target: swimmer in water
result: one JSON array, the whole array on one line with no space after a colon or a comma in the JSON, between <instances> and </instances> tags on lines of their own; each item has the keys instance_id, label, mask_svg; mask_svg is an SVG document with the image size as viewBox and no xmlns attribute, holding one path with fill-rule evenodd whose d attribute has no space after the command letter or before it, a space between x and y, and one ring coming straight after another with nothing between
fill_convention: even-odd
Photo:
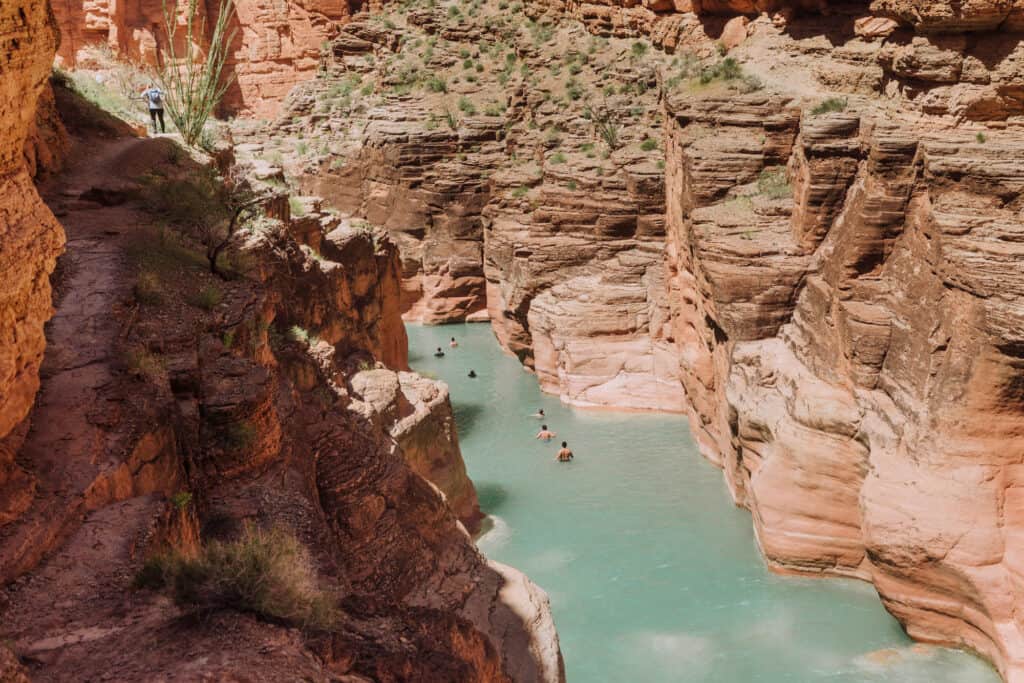
<instances>
[{"instance_id":1,"label":"swimmer in water","mask_svg":"<svg viewBox=\"0 0 1024 683\"><path fill-rule=\"evenodd\" d=\"M437 347L436 351L434 354L435 357L441 357L445 356L445 354L441 348L442 347Z\"/></svg>"},{"instance_id":2,"label":"swimmer in water","mask_svg":"<svg viewBox=\"0 0 1024 683\"><path fill-rule=\"evenodd\" d=\"M530 416L539 419L543 419L546 417L543 409L538 409L538 411L534 414Z\"/></svg>"},{"instance_id":3,"label":"swimmer in water","mask_svg":"<svg viewBox=\"0 0 1024 683\"><path fill-rule=\"evenodd\" d=\"M477 375L473 369L471 369L468 374L468 377L471 378L475 378L478 376Z\"/></svg>"},{"instance_id":4,"label":"swimmer in water","mask_svg":"<svg viewBox=\"0 0 1024 683\"><path fill-rule=\"evenodd\" d=\"M449 344L450 348L454 348L458 347L458 343L455 338L456 337L452 337Z\"/></svg>"},{"instance_id":5,"label":"swimmer in water","mask_svg":"<svg viewBox=\"0 0 1024 683\"><path fill-rule=\"evenodd\" d=\"M556 458L558 462L570 462L574 458L574 454L567 446L567 442L561 442L562 449L558 452Z\"/></svg>"},{"instance_id":6,"label":"swimmer in water","mask_svg":"<svg viewBox=\"0 0 1024 683\"><path fill-rule=\"evenodd\" d=\"M556 433L548 429L548 427L545 423L541 428L535 438L542 440L546 442L556 437Z\"/></svg>"}]
</instances>

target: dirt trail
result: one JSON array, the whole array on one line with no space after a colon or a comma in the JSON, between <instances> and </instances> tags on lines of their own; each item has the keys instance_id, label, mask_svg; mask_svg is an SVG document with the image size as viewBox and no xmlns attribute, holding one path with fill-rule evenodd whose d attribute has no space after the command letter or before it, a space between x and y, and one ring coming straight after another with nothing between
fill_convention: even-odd
<instances>
[{"instance_id":1,"label":"dirt trail","mask_svg":"<svg viewBox=\"0 0 1024 683\"><path fill-rule=\"evenodd\" d=\"M0 535L0 556L7 558L0 578L8 579L38 562L44 554L74 530L89 507L90 487L119 463L110 455L116 453L118 407L104 400L104 390L113 380L111 361L119 326L112 311L130 288L124 273L124 236L139 224L136 212L127 206L105 206L79 197L95 194L94 188L123 187L129 180L118 172L118 160L152 142L144 139L127 138L110 141L91 140L69 169L42 188L44 198L60 219L68 236L66 250L60 261L55 315L47 327L47 349L41 372L42 385L32 414L30 430L18 460L39 481L36 497L30 510L19 522L5 527Z\"/></svg>"},{"instance_id":2,"label":"dirt trail","mask_svg":"<svg viewBox=\"0 0 1024 683\"><path fill-rule=\"evenodd\" d=\"M115 314L130 299L131 283L125 260L126 243L145 217L124 201L124 191L135 181L127 175L136 165L125 160L150 155L155 141L147 139L83 140L67 171L41 188L44 198L60 219L67 233L66 253L61 257L56 285L56 313L47 327L47 350L41 373L42 385L32 414L30 430L18 460L38 481L36 497L26 516L0 532L0 557L6 558L0 577L7 580L42 562L32 575L15 581L0 598L5 603L0 637L14 641L20 654L31 658L44 657L72 643L83 643L103 637L119 628L110 616L131 577L126 574L134 539L142 535L163 504L151 496L132 496L130 457L132 425L127 423L112 390L118 381L116 351L122 316ZM92 625L104 620L104 629Z\"/></svg>"}]
</instances>

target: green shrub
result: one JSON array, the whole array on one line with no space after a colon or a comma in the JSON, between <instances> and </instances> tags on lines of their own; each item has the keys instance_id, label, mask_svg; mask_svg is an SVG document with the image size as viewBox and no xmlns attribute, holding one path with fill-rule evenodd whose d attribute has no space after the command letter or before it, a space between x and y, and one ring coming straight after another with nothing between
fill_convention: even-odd
<instances>
[{"instance_id":1,"label":"green shrub","mask_svg":"<svg viewBox=\"0 0 1024 683\"><path fill-rule=\"evenodd\" d=\"M987 138L983 132L978 132L976 135L976 141L979 143L985 143Z\"/></svg>"},{"instance_id":2,"label":"green shrub","mask_svg":"<svg viewBox=\"0 0 1024 683\"><path fill-rule=\"evenodd\" d=\"M791 188L787 178L785 168L765 169L760 173L757 183L759 193L773 199L778 199L790 196L791 192Z\"/></svg>"},{"instance_id":3,"label":"green shrub","mask_svg":"<svg viewBox=\"0 0 1024 683\"><path fill-rule=\"evenodd\" d=\"M811 109L811 114L815 116L827 113L837 112L841 112L845 110L847 106L847 100L844 98L838 98L832 97L824 100Z\"/></svg>"},{"instance_id":4,"label":"green shrub","mask_svg":"<svg viewBox=\"0 0 1024 683\"><path fill-rule=\"evenodd\" d=\"M467 115L472 116L476 114L476 108L474 104L465 96L461 96L458 103L458 108Z\"/></svg>"},{"instance_id":5,"label":"green shrub","mask_svg":"<svg viewBox=\"0 0 1024 683\"><path fill-rule=\"evenodd\" d=\"M519 186L514 189L511 193L513 197L520 198L526 195L529 191L528 187L523 186Z\"/></svg>"},{"instance_id":6,"label":"green shrub","mask_svg":"<svg viewBox=\"0 0 1024 683\"><path fill-rule=\"evenodd\" d=\"M297 196L289 196L288 200L289 204L290 214L293 217L300 217L304 216L306 212L306 208L303 202Z\"/></svg>"},{"instance_id":7,"label":"green shrub","mask_svg":"<svg viewBox=\"0 0 1024 683\"><path fill-rule=\"evenodd\" d=\"M193 497L191 493L187 491L182 491L175 494L171 497L171 503L179 510L184 510L191 504Z\"/></svg>"},{"instance_id":8,"label":"green shrub","mask_svg":"<svg viewBox=\"0 0 1024 683\"><path fill-rule=\"evenodd\" d=\"M575 101L581 99L584 93L583 88L575 79L570 79L566 84L566 94L569 98L571 100Z\"/></svg>"},{"instance_id":9,"label":"green shrub","mask_svg":"<svg viewBox=\"0 0 1024 683\"><path fill-rule=\"evenodd\" d=\"M442 93L447 93L447 85L444 79L437 75L433 75L426 82L426 86L431 92Z\"/></svg>"},{"instance_id":10,"label":"green shrub","mask_svg":"<svg viewBox=\"0 0 1024 683\"><path fill-rule=\"evenodd\" d=\"M566 162L566 158L564 154L560 152L557 152L550 157L550 163L555 164L562 164Z\"/></svg>"},{"instance_id":11,"label":"green shrub","mask_svg":"<svg viewBox=\"0 0 1024 683\"><path fill-rule=\"evenodd\" d=\"M204 544L196 558L186 557L176 552L150 557L135 576L134 587L168 591L178 605L203 610L231 609L285 622L308 630L329 630L337 623L336 597L320 588L311 554L293 533L277 528L267 531L248 524L241 537L231 542L212 541Z\"/></svg>"},{"instance_id":12,"label":"green shrub","mask_svg":"<svg viewBox=\"0 0 1024 683\"><path fill-rule=\"evenodd\" d=\"M645 55L648 49L648 45L641 41L637 41L632 44L631 49L631 55L635 58L639 58Z\"/></svg>"},{"instance_id":13,"label":"green shrub","mask_svg":"<svg viewBox=\"0 0 1024 683\"><path fill-rule=\"evenodd\" d=\"M653 151L658 147L658 143L655 139L651 138L645 138L640 145L640 146L643 151Z\"/></svg>"},{"instance_id":14,"label":"green shrub","mask_svg":"<svg viewBox=\"0 0 1024 683\"><path fill-rule=\"evenodd\" d=\"M152 381L156 381L162 377L165 371L165 361L160 357L151 353L144 349L135 349L126 353L124 360L128 371L131 375Z\"/></svg>"},{"instance_id":15,"label":"green shrub","mask_svg":"<svg viewBox=\"0 0 1024 683\"><path fill-rule=\"evenodd\" d=\"M743 76L742 68L736 60L732 57L728 57L715 64L702 70L699 81L703 84L707 84L715 80L720 80L731 81L739 78Z\"/></svg>"},{"instance_id":16,"label":"green shrub","mask_svg":"<svg viewBox=\"0 0 1024 683\"><path fill-rule=\"evenodd\" d=\"M213 310L223 300L223 293L216 285L208 285L189 298L189 303L197 307L207 311Z\"/></svg>"},{"instance_id":17,"label":"green shrub","mask_svg":"<svg viewBox=\"0 0 1024 683\"><path fill-rule=\"evenodd\" d=\"M133 290L134 297L141 304L153 305L161 303L163 299L162 288L158 274L151 271L143 271L138 274Z\"/></svg>"}]
</instances>

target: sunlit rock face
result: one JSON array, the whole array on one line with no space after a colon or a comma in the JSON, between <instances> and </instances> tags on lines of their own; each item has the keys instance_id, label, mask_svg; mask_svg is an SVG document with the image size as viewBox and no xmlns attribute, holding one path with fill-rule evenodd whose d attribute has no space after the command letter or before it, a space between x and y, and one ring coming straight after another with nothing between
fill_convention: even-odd
<instances>
[{"instance_id":1,"label":"sunlit rock face","mask_svg":"<svg viewBox=\"0 0 1024 683\"><path fill-rule=\"evenodd\" d=\"M14 455L28 425L25 421L39 386L39 369L45 346L43 325L52 314L49 277L64 242L63 230L37 195L25 156L26 138L35 123L35 104L50 74L50 64L57 40L52 20L45 2L6 2L0 12L0 70L3 74L0 84L0 217L0 272L4 273L0 286L0 526L18 516L29 503L34 485L32 478L14 463Z\"/></svg>"},{"instance_id":2,"label":"sunlit rock face","mask_svg":"<svg viewBox=\"0 0 1024 683\"><path fill-rule=\"evenodd\" d=\"M1015 548L1020 520L1017 488L1024 406L1020 392L1023 270L1019 245L1023 135L993 132L988 142L966 132L931 131L917 121L867 111L811 115L784 98L753 95L744 98L666 99L669 282L673 330L694 433L705 455L722 466L734 497L752 511L758 540L769 562L779 570L857 576L874 582L887 606L916 638L968 646L995 660L1008 680L1021 680L1024 651L1017 614L1022 596ZM765 191L765 174L784 174L789 183L780 191Z\"/></svg>"},{"instance_id":3,"label":"sunlit rock face","mask_svg":"<svg viewBox=\"0 0 1024 683\"><path fill-rule=\"evenodd\" d=\"M296 84L312 78L319 62L321 45L338 31L338 27L364 6L361 0L320 0L314 2L272 2L268 0L243 0L234 3L235 16L228 28L232 38L225 70L236 79L225 96L224 107L233 110L244 110L258 116L274 115L286 95ZM58 62L67 67L88 66L92 49L109 50L120 57L134 63L155 64L167 56L168 33L164 14L165 4L162 0L144 0L122 3L105 0L74 0L68 3L58 2L52 6L62 37L58 53ZM195 50L202 54L216 19L219 3L215 0L200 0L198 6ZM176 56L184 55L186 50L184 24L181 19L174 39ZM173 12L174 3L169 1L166 6Z\"/></svg>"}]
</instances>

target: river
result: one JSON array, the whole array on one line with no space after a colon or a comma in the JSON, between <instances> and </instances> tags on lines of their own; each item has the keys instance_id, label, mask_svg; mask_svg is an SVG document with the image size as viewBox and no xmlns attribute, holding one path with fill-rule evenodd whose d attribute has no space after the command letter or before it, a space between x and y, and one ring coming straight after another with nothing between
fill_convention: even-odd
<instances>
[{"instance_id":1,"label":"river","mask_svg":"<svg viewBox=\"0 0 1024 683\"><path fill-rule=\"evenodd\" d=\"M408 327L412 368L449 383L463 455L490 523L477 544L488 556L521 569L549 593L570 683L786 682L873 683L999 683L992 667L967 653L913 643L881 605L871 585L851 580L780 577L769 572L758 553L748 512L733 505L719 470L699 456L683 416L575 410L540 392L533 376L500 350L487 324ZM546 410L548 426L569 443L577 458L570 464L555 463L556 446L533 439L542 422L529 416L539 408ZM440 345L447 355L436 359L431 352ZM457 349L447 347L452 335L460 341Z\"/></svg>"}]
</instances>

